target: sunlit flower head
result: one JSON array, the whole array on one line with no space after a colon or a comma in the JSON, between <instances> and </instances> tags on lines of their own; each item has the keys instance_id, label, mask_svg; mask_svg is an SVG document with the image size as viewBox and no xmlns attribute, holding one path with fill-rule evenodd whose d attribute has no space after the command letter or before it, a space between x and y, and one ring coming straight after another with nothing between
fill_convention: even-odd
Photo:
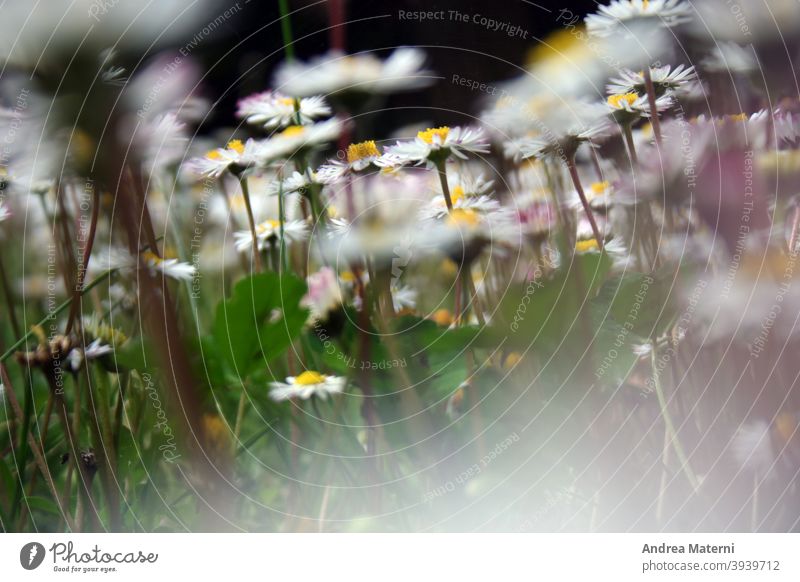
<instances>
[{"instance_id":1,"label":"sunlit flower head","mask_svg":"<svg viewBox=\"0 0 800 582\"><path fill-rule=\"evenodd\" d=\"M655 27L672 27L689 21L693 12L692 5L684 0L613 0L608 6L600 6L598 12L587 16L585 20L587 31L591 34L601 37L607 37L620 32L634 23L651 23Z\"/></svg>"},{"instance_id":2,"label":"sunlit flower head","mask_svg":"<svg viewBox=\"0 0 800 582\"><path fill-rule=\"evenodd\" d=\"M254 166L257 162L257 156L260 149L260 143L250 138L244 143L240 140L236 139L228 142L224 148L217 148L208 152L202 157L193 159L188 162L189 168L200 176L218 178L228 171L237 173Z\"/></svg>"},{"instance_id":3,"label":"sunlit flower head","mask_svg":"<svg viewBox=\"0 0 800 582\"><path fill-rule=\"evenodd\" d=\"M650 107L647 95L633 92L620 94L612 94L606 99L606 104L612 117L619 123L630 123L642 117L650 117ZM665 111L671 107L674 103L673 99L670 95L666 94L656 98L656 109L659 113Z\"/></svg>"},{"instance_id":4,"label":"sunlit flower head","mask_svg":"<svg viewBox=\"0 0 800 582\"><path fill-rule=\"evenodd\" d=\"M192 265L187 263L181 262L177 259L166 259L159 257L154 253L150 251L144 251L141 256L143 261L153 275L160 273L166 276L177 280L190 281L193 279L197 272L196 268Z\"/></svg>"},{"instance_id":5,"label":"sunlit flower head","mask_svg":"<svg viewBox=\"0 0 800 582\"><path fill-rule=\"evenodd\" d=\"M362 171L372 166L380 167L382 153L373 139L363 142L351 144L347 148L344 160L332 160L322 166L317 170L316 175L320 183L327 184L333 184L338 182L344 178L348 174Z\"/></svg>"},{"instance_id":6,"label":"sunlit flower head","mask_svg":"<svg viewBox=\"0 0 800 582\"><path fill-rule=\"evenodd\" d=\"M314 59L307 63L296 61L284 63L276 73L275 84L280 90L288 94L303 97L320 94L335 98L345 93L386 94L416 89L428 85L432 82L431 74L423 68L425 57L423 52L414 48L401 48L396 50L384 61L369 53L347 55L337 52L332 52Z\"/></svg>"},{"instance_id":7,"label":"sunlit flower head","mask_svg":"<svg viewBox=\"0 0 800 582\"><path fill-rule=\"evenodd\" d=\"M276 180L271 181L267 187L267 193L270 195L278 195L280 191L284 196L295 193L301 193L305 192L306 188L313 183L318 183L316 176L310 170L305 173L295 171L289 176L282 181Z\"/></svg>"},{"instance_id":8,"label":"sunlit flower head","mask_svg":"<svg viewBox=\"0 0 800 582\"><path fill-rule=\"evenodd\" d=\"M279 132L274 134L267 139L260 141L255 155L260 165L264 165L292 157L303 151L319 147L334 141L342 131L342 124L340 120L333 118L327 120L307 125L291 125Z\"/></svg>"},{"instance_id":9,"label":"sunlit flower head","mask_svg":"<svg viewBox=\"0 0 800 582\"><path fill-rule=\"evenodd\" d=\"M255 229L258 242L259 251L267 249L271 244L275 244L279 240L280 234L280 223L278 220L268 219L257 224ZM305 220L292 220L284 222L284 241L287 245L293 242L304 240L308 235L308 226ZM242 251L247 250L252 248L253 242L252 233L248 230L242 230L234 233L234 243L237 250Z\"/></svg>"},{"instance_id":10,"label":"sunlit flower head","mask_svg":"<svg viewBox=\"0 0 800 582\"><path fill-rule=\"evenodd\" d=\"M384 165L393 167L411 164L417 164L430 163L443 160L452 155L461 159L467 159L467 153L485 154L489 152L489 144L481 128L443 127L431 128L419 132L414 139L397 142L394 146L386 147L386 153L381 161Z\"/></svg>"},{"instance_id":11,"label":"sunlit flower head","mask_svg":"<svg viewBox=\"0 0 800 582\"><path fill-rule=\"evenodd\" d=\"M486 249L490 248L501 255L507 249L518 246L521 241L521 230L514 215L510 210L499 207L493 207L489 209L483 209L474 208L456 208L440 218L428 220L420 238L430 245L435 245L458 265L463 261L470 262Z\"/></svg>"},{"instance_id":12,"label":"sunlit flower head","mask_svg":"<svg viewBox=\"0 0 800 582\"><path fill-rule=\"evenodd\" d=\"M298 398L304 400L315 396L325 401L329 395L339 394L343 392L347 382L346 378L334 376L325 375L315 371L307 370L296 376L290 376L286 378L286 382L270 382L269 398L277 402Z\"/></svg>"},{"instance_id":13,"label":"sunlit flower head","mask_svg":"<svg viewBox=\"0 0 800 582\"><path fill-rule=\"evenodd\" d=\"M681 93L688 91L691 85L697 81L697 76L693 66L685 67L681 64L673 69L669 64L662 67L650 67L650 74L657 97L670 92ZM636 72L629 69L621 69L618 77L612 78L606 88L607 92L612 95L633 93L643 95L646 91L646 85L643 71Z\"/></svg>"},{"instance_id":14,"label":"sunlit flower head","mask_svg":"<svg viewBox=\"0 0 800 582\"><path fill-rule=\"evenodd\" d=\"M481 175L474 183L466 182L456 182L450 188L450 199L454 209L470 209L485 213L500 210L500 203L484 193L491 190L492 182L485 182ZM421 218L443 218L448 212L448 207L442 194L436 193L430 203L421 210Z\"/></svg>"},{"instance_id":15,"label":"sunlit flower head","mask_svg":"<svg viewBox=\"0 0 800 582\"><path fill-rule=\"evenodd\" d=\"M534 135L509 141L504 144L506 155L518 160L534 157L540 159L567 159L573 155L582 144L592 141L600 141L615 133L617 129L608 118L608 109L606 104L582 103L578 102L562 109L553 111L547 119L543 119L538 130Z\"/></svg>"},{"instance_id":16,"label":"sunlit flower head","mask_svg":"<svg viewBox=\"0 0 800 582\"><path fill-rule=\"evenodd\" d=\"M591 207L596 210L605 211L613 204L613 198L614 186L608 181L592 182L584 188L584 194ZM578 210L582 208L582 203L577 192L573 190L567 197L566 203L571 209Z\"/></svg>"},{"instance_id":17,"label":"sunlit flower head","mask_svg":"<svg viewBox=\"0 0 800 582\"><path fill-rule=\"evenodd\" d=\"M303 97L297 100L277 92L267 91L249 96L239 101L238 105L237 116L244 119L247 123L262 126L268 129L280 128L292 125L306 125L322 117L327 117L331 115L331 109L322 96Z\"/></svg>"}]
</instances>

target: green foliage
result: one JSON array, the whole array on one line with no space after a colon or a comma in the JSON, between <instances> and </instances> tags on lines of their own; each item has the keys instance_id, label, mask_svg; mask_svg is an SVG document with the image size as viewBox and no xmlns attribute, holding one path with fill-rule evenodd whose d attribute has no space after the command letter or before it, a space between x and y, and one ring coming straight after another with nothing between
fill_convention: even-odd
<instances>
[{"instance_id":1,"label":"green foliage","mask_svg":"<svg viewBox=\"0 0 800 582\"><path fill-rule=\"evenodd\" d=\"M296 277L288 275L280 276L274 273L262 273L242 279L234 287L231 298L222 301L218 304L212 330L217 352L237 377L247 377L259 363L268 362L283 353L300 333L308 316L308 311L299 304L306 291L306 284Z\"/></svg>"}]
</instances>

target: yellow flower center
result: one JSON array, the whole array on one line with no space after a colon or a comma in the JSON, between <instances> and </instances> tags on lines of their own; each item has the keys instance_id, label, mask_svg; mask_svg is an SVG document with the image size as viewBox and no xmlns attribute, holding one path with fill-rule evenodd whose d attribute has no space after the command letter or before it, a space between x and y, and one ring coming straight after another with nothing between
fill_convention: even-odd
<instances>
[{"instance_id":1,"label":"yellow flower center","mask_svg":"<svg viewBox=\"0 0 800 582\"><path fill-rule=\"evenodd\" d=\"M638 95L632 92L630 93L613 95L609 96L607 101L609 105L617 109L622 109L625 104L631 105L638 99Z\"/></svg>"},{"instance_id":2,"label":"yellow flower center","mask_svg":"<svg viewBox=\"0 0 800 582\"><path fill-rule=\"evenodd\" d=\"M449 223L456 226L463 226L476 227L480 222L480 217L476 212L470 209L463 209L459 208L451 211L448 217Z\"/></svg>"},{"instance_id":3,"label":"yellow flower center","mask_svg":"<svg viewBox=\"0 0 800 582\"><path fill-rule=\"evenodd\" d=\"M228 142L227 148L236 152L241 155L244 151L244 145L241 140L236 139Z\"/></svg>"},{"instance_id":4,"label":"yellow flower center","mask_svg":"<svg viewBox=\"0 0 800 582\"><path fill-rule=\"evenodd\" d=\"M741 113L739 114L731 115L729 116L731 121L738 122L742 122L747 121L748 118L746 113Z\"/></svg>"},{"instance_id":5,"label":"yellow flower center","mask_svg":"<svg viewBox=\"0 0 800 582\"><path fill-rule=\"evenodd\" d=\"M790 441L797 430L797 424L792 414L785 412L781 412L776 419L775 424L776 430L785 443L786 442Z\"/></svg>"},{"instance_id":6,"label":"yellow flower center","mask_svg":"<svg viewBox=\"0 0 800 582\"><path fill-rule=\"evenodd\" d=\"M603 194L609 187L609 181L604 181L602 182L596 182L591 184L590 189L593 196L599 196Z\"/></svg>"},{"instance_id":7,"label":"yellow flower center","mask_svg":"<svg viewBox=\"0 0 800 582\"><path fill-rule=\"evenodd\" d=\"M512 368L518 363L522 360L522 355L518 352L510 352L506 357L503 364L506 369Z\"/></svg>"},{"instance_id":8,"label":"yellow flower center","mask_svg":"<svg viewBox=\"0 0 800 582\"><path fill-rule=\"evenodd\" d=\"M148 250L143 252L142 255L143 259L148 262L152 262L157 265L162 263L164 261L154 253Z\"/></svg>"},{"instance_id":9,"label":"yellow flower center","mask_svg":"<svg viewBox=\"0 0 800 582\"><path fill-rule=\"evenodd\" d=\"M304 126L295 125L287 127L280 135L282 136L289 137L299 136L303 134L305 130Z\"/></svg>"},{"instance_id":10,"label":"yellow flower center","mask_svg":"<svg viewBox=\"0 0 800 582\"><path fill-rule=\"evenodd\" d=\"M306 386L324 383L326 377L318 372L308 370L310 371L305 371L295 378L295 384Z\"/></svg>"},{"instance_id":11,"label":"yellow flower center","mask_svg":"<svg viewBox=\"0 0 800 582\"><path fill-rule=\"evenodd\" d=\"M645 10L648 8L649 4L649 0L643 0L642 5L642 9Z\"/></svg>"},{"instance_id":12,"label":"yellow flower center","mask_svg":"<svg viewBox=\"0 0 800 582\"><path fill-rule=\"evenodd\" d=\"M280 227L280 221L272 219L268 219L259 224L256 228L257 232L260 234L266 233L270 231L277 231Z\"/></svg>"},{"instance_id":13,"label":"yellow flower center","mask_svg":"<svg viewBox=\"0 0 800 582\"><path fill-rule=\"evenodd\" d=\"M442 262L439 268L442 275L446 277L453 277L458 271L458 265L452 260L446 257Z\"/></svg>"},{"instance_id":14,"label":"yellow flower center","mask_svg":"<svg viewBox=\"0 0 800 582\"><path fill-rule=\"evenodd\" d=\"M217 160L221 158L221 153L217 150L212 150L206 153L206 158L212 160Z\"/></svg>"},{"instance_id":15,"label":"yellow flower center","mask_svg":"<svg viewBox=\"0 0 800 582\"><path fill-rule=\"evenodd\" d=\"M347 149L347 159L350 164L363 159L373 157L377 157L381 155L375 143L376 142L372 140L371 140L349 145Z\"/></svg>"},{"instance_id":16,"label":"yellow flower center","mask_svg":"<svg viewBox=\"0 0 800 582\"><path fill-rule=\"evenodd\" d=\"M578 252L585 252L593 250L599 250L599 246L597 241L594 237L590 239L582 240L576 242L575 249Z\"/></svg>"},{"instance_id":17,"label":"yellow flower center","mask_svg":"<svg viewBox=\"0 0 800 582\"><path fill-rule=\"evenodd\" d=\"M340 278L343 282L348 283L354 283L356 280L355 274L350 271L345 271L340 274Z\"/></svg>"},{"instance_id":18,"label":"yellow flower center","mask_svg":"<svg viewBox=\"0 0 800 582\"><path fill-rule=\"evenodd\" d=\"M453 317L451 313L446 309L439 309L432 314L431 318L437 325L445 327L449 327L453 322Z\"/></svg>"},{"instance_id":19,"label":"yellow flower center","mask_svg":"<svg viewBox=\"0 0 800 582\"><path fill-rule=\"evenodd\" d=\"M454 204L458 201L464 198L465 194L464 190L462 186L458 185L453 188L451 192L451 200Z\"/></svg>"},{"instance_id":20,"label":"yellow flower center","mask_svg":"<svg viewBox=\"0 0 800 582\"><path fill-rule=\"evenodd\" d=\"M444 126L437 128L429 128L424 131L418 132L417 137L427 143L433 145L435 136L438 136L440 143L443 143L449 134L450 128L446 126Z\"/></svg>"},{"instance_id":21,"label":"yellow flower center","mask_svg":"<svg viewBox=\"0 0 800 582\"><path fill-rule=\"evenodd\" d=\"M295 101L293 98L287 97L283 97L285 98L280 98L278 99L278 103L288 106L294 106Z\"/></svg>"}]
</instances>

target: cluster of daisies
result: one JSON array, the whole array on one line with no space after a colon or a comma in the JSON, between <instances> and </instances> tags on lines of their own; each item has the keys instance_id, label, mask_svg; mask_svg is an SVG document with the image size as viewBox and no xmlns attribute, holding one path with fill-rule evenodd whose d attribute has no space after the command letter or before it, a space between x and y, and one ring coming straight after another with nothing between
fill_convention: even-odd
<instances>
[{"instance_id":1,"label":"cluster of daisies","mask_svg":"<svg viewBox=\"0 0 800 582\"><path fill-rule=\"evenodd\" d=\"M663 258L654 234L666 221L665 214L641 211L645 234L629 232L627 209L653 197L652 175L636 177L655 157L673 159L676 119L686 123L684 111L703 98L707 90L695 66L662 64L661 58L674 58L669 34L692 23L693 6L682 0L616 0L588 17L577 32L573 23L550 39L559 49L541 54L530 65L530 73L507 83L502 96L480 115L481 126L423 126L398 138L351 140L357 129L353 120L388 93L425 87L433 81L421 50L399 48L383 62L372 54L347 55L334 52L307 62L291 61L279 67L274 80L279 90L260 92L240 100L237 115L245 124L234 138L183 165L192 176L218 182L233 216L230 199L242 199L245 211L233 236L235 249L255 268L291 269L307 276L310 292L303 302L311 309L311 322L323 322L345 302L364 310L363 288L371 284L369 266L392 271L387 300L378 303L381 317L427 309L416 290L405 282L406 263L444 254L461 289L452 314L432 309L429 318L452 325L489 323L493 294L511 278L523 280L545 275L563 262L565 253L606 253L617 269L649 270ZM344 380L308 370L272 387L273 399L323 397L344 390ZM744 67L743 47L730 42L704 59L703 71L714 71L729 57ZM768 116L763 113L712 119L697 114L689 121L694 128L729 123L757 123ZM793 116L774 111L778 135L793 135ZM559 65L566 59L588 72L583 82ZM334 159L319 160L334 144L340 149ZM181 277L179 263L160 267ZM524 269L513 258L523 255L530 259Z\"/></svg>"},{"instance_id":2,"label":"cluster of daisies","mask_svg":"<svg viewBox=\"0 0 800 582\"><path fill-rule=\"evenodd\" d=\"M715 22L713 42L697 41L699 56L692 67L675 39L698 38L696 11L708 10L708 4L673 0L615 0L579 22L573 20L534 51L524 76L504 82L502 95L480 112L478 125L444 126L434 120L387 135L363 134L362 120L389 94L426 88L438 78L425 67L425 54L417 48L399 48L383 59L371 53L348 55L336 51L307 61L289 60L276 70L272 89L240 99L236 114L241 123L225 137L189 139L188 126L202 117L208 103L149 112L132 137L153 187L147 198L158 232L169 231L181 213L170 210L170 204L194 204L195 217L201 209L215 233L202 241L198 261L189 261L185 250L143 248L137 257L115 247L96 249L88 269L166 276L184 282L194 281L203 269L237 268L295 273L308 281L309 325L326 321L343 303L382 319L413 311L445 325L487 324L493 319L490 308L510 283L545 277L574 254L606 253L618 270L650 271L682 242L668 239L680 229L704 232L696 214L660 201L686 171L687 161L681 150L686 133L697 156L742 142L766 150L769 140L779 140L782 151L796 148L800 131L797 115L787 108L710 115L702 113L712 83L722 77L743 78L756 73L757 60L735 28ZM272 387L276 401L342 392L344 380L308 370ZM440 274L457 290L450 305L429 304L413 276L414 264L437 260ZM12 155L3 181L31 192L52 192L53 181L25 166L30 151ZM104 81L118 85L125 74L107 53L103 61ZM175 183L190 193L175 202L163 186ZM0 222L13 218L14 209L0 200ZM373 286L379 301L366 302L364 290ZM45 204L39 220L44 223L54 214ZM80 157L74 142L69 155ZM124 79L127 88L141 81Z\"/></svg>"}]
</instances>

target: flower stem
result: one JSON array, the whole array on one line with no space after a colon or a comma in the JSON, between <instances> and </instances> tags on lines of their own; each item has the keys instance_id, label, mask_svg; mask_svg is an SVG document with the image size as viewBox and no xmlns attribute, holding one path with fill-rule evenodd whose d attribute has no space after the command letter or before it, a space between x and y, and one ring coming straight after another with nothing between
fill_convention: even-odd
<instances>
[{"instance_id":1,"label":"flower stem","mask_svg":"<svg viewBox=\"0 0 800 582\"><path fill-rule=\"evenodd\" d=\"M675 427L668 410L667 402L661 384L657 364L658 343L654 340L652 340L651 362L654 386L668 437L680 465L694 491L697 492L699 488L699 483L690 465L682 446L679 441Z\"/></svg>"},{"instance_id":2,"label":"flower stem","mask_svg":"<svg viewBox=\"0 0 800 582\"><path fill-rule=\"evenodd\" d=\"M94 186L92 196L92 207L90 225L81 261L78 267L77 279L73 293L73 300L67 321L65 335L69 335L72 329L79 312L82 294L82 289L93 247L98 224L100 201L100 192L99 188Z\"/></svg>"},{"instance_id":3,"label":"flower stem","mask_svg":"<svg viewBox=\"0 0 800 582\"><path fill-rule=\"evenodd\" d=\"M250 229L253 242L253 259L256 272L262 272L262 267L255 222L249 193L249 189L246 176L240 176L240 183L245 205Z\"/></svg>"},{"instance_id":4,"label":"flower stem","mask_svg":"<svg viewBox=\"0 0 800 582\"><path fill-rule=\"evenodd\" d=\"M449 188L448 184L445 163L445 159L440 161L436 162L436 167L439 175L442 191L447 207L449 213L453 210L453 206Z\"/></svg>"},{"instance_id":5,"label":"flower stem","mask_svg":"<svg viewBox=\"0 0 800 582\"><path fill-rule=\"evenodd\" d=\"M623 133L625 141L631 160L634 165L638 165L638 158L635 147L630 123L623 123L622 126Z\"/></svg>"},{"instance_id":6,"label":"flower stem","mask_svg":"<svg viewBox=\"0 0 800 582\"><path fill-rule=\"evenodd\" d=\"M644 68L645 89L647 93L650 112L650 117L656 143L660 147L662 144L662 139L658 114L656 103L656 99L655 88L652 79L650 66L649 65Z\"/></svg>"},{"instance_id":7,"label":"flower stem","mask_svg":"<svg viewBox=\"0 0 800 582\"><path fill-rule=\"evenodd\" d=\"M288 266L285 245L285 217L284 198L282 173L278 173L278 180L279 184L278 189L278 207L279 229L279 273L283 274L284 272L288 271Z\"/></svg>"},{"instance_id":8,"label":"flower stem","mask_svg":"<svg viewBox=\"0 0 800 582\"><path fill-rule=\"evenodd\" d=\"M574 155L566 157L567 166L575 188L578 194L590 224L599 248L602 251L604 247L604 242L596 222L591 208L583 190L575 163Z\"/></svg>"},{"instance_id":9,"label":"flower stem","mask_svg":"<svg viewBox=\"0 0 800 582\"><path fill-rule=\"evenodd\" d=\"M288 0L278 0L281 23L281 29L285 55L287 60L291 62L295 58L293 42L293 36L291 22L289 14L289 9Z\"/></svg>"}]
</instances>

